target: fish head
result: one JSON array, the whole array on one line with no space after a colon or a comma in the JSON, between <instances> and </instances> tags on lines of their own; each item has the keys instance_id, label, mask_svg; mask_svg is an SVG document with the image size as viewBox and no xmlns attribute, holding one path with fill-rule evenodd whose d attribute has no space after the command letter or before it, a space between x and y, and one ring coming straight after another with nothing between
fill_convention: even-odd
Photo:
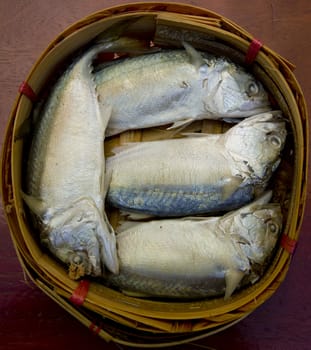
<instances>
[{"instance_id":1,"label":"fish head","mask_svg":"<svg viewBox=\"0 0 311 350\"><path fill-rule=\"evenodd\" d=\"M262 84L242 68L237 66L231 62L224 60L219 60L208 75L205 86L208 91L204 101L206 111L223 118L242 118L247 117L270 110L271 108L268 95Z\"/></svg>"},{"instance_id":2,"label":"fish head","mask_svg":"<svg viewBox=\"0 0 311 350\"><path fill-rule=\"evenodd\" d=\"M263 206L259 206L255 210L247 212L242 212L235 217L235 222L234 226L237 228L237 232L240 237L242 237L240 246L245 253L252 264L258 264L261 266L265 265L272 253L276 245L282 229L282 215L280 205L275 203L271 203Z\"/></svg>"},{"instance_id":3,"label":"fish head","mask_svg":"<svg viewBox=\"0 0 311 350\"><path fill-rule=\"evenodd\" d=\"M281 232L282 226L282 215L280 205L275 203L264 203L264 201L260 199L235 211L228 213L220 220L219 227L221 231L230 235L233 240L246 255L252 264L257 264L261 266L265 263L270 256L276 244Z\"/></svg>"},{"instance_id":4,"label":"fish head","mask_svg":"<svg viewBox=\"0 0 311 350\"><path fill-rule=\"evenodd\" d=\"M225 136L225 146L227 151L231 158L231 168L233 169L234 175L238 175L245 179L251 179L263 183L269 180L272 173L276 169L280 162L280 154L284 146L286 138L286 125L285 121L282 117L280 111L264 113L245 119L230 129Z\"/></svg>"},{"instance_id":5,"label":"fish head","mask_svg":"<svg viewBox=\"0 0 311 350\"><path fill-rule=\"evenodd\" d=\"M277 203L270 203L272 196L272 191L270 190L265 192L250 203L236 210L227 213L218 221L218 229L225 234L229 234L240 246L244 251L252 262L260 264L270 255L278 239L282 229L282 214L280 205Z\"/></svg>"},{"instance_id":6,"label":"fish head","mask_svg":"<svg viewBox=\"0 0 311 350\"><path fill-rule=\"evenodd\" d=\"M101 265L99 244L96 235L96 225L81 213L79 216L71 216L64 222L58 219L57 226L52 220L51 226L43 231L41 235L41 241L57 258L68 266L69 266L69 276L74 279L87 275L97 276L101 275Z\"/></svg>"}]
</instances>

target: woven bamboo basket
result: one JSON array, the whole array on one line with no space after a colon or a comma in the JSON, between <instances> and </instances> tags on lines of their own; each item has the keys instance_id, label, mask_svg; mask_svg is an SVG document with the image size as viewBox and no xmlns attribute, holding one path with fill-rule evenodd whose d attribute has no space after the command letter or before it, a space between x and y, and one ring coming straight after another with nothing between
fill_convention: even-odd
<instances>
[{"instance_id":1,"label":"woven bamboo basket","mask_svg":"<svg viewBox=\"0 0 311 350\"><path fill-rule=\"evenodd\" d=\"M308 124L307 111L303 95L293 73L294 65L264 45L249 61L250 49L256 42L251 34L226 18L205 9L177 3L135 3L102 10L75 23L53 40L34 65L26 80L27 84L37 96L43 95L54 73L62 69L70 57L99 34L112 26L129 19L139 17L140 21L130 29L132 36L141 35L162 47L178 47L185 33L193 33L186 38L194 47L219 55L225 55L240 65L247 65L250 72L263 83L277 107L281 109L289 124L289 133L283 159L273 179L274 199L280 202L285 217L283 234L272 262L259 282L236 293L228 301L218 298L187 302L155 301L130 297L94 281L74 281L69 278L66 269L42 248L30 223L20 191L24 174L24 139L17 136L21 126L31 114L35 103L23 87L18 94L10 116L3 148L1 174L3 204L14 245L23 269L39 288L75 317L105 340L133 346L149 347L179 344L216 333L234 324L245 317L271 297L285 277L290 264L292 252L298 237L305 205L308 151ZM171 136L165 129L150 129L127 132L108 139L104 147L108 154L113 146L126 142L166 138ZM225 123L204 120L191 126L210 133L224 131ZM111 212L109 217L113 226L118 219L118 212Z\"/></svg>"}]
</instances>

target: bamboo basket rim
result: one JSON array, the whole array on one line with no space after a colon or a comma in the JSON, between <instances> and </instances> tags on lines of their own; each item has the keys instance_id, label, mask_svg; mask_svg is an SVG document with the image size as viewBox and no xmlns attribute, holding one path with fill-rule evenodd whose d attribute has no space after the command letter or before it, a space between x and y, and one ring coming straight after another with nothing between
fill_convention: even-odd
<instances>
[{"instance_id":1,"label":"bamboo basket rim","mask_svg":"<svg viewBox=\"0 0 311 350\"><path fill-rule=\"evenodd\" d=\"M181 16L184 23L205 33L213 33L217 39L245 54L253 36L235 23L216 13L202 8L180 3L150 2L152 3L131 3L102 10L83 18L67 28L54 39L44 51L33 66L26 80L35 92L40 92L46 82L47 74L43 72L52 62L56 65L97 35L99 31L109 27L113 21L132 17L134 15L141 15L153 17L164 23L173 23ZM200 318L221 319L221 316L231 314L233 319L240 319L241 314L247 314L251 312L272 295L286 275L292 255L280 247L273 266L261 283L227 302L221 301L218 306L208 301L208 307L202 307L202 302L191 303L192 307L186 312L183 308L187 303L178 303L179 307L168 315L166 308L173 303L153 302L127 297L116 291L109 291L105 288L92 283L84 305L89 309L99 313L109 310L116 313L130 314L134 319L139 316L150 317L161 320L194 320ZM31 265L35 268L38 275L42 274L41 289L44 283L52 285L55 298L69 298L79 283L68 279L64 271L58 271L58 265L37 248L34 240L26 242L25 237L29 234L20 194L16 189L20 188L20 180L14 171L18 166L20 159L17 155L22 149L21 141L15 141L14 136L21 123L31 113L32 103L19 92L11 112L2 153L1 192L6 216L15 247L21 260L26 262L23 266ZM263 44L254 64L264 70L274 84L278 86L280 94L284 99L295 137L295 184L291 198L289 214L290 220L286 221L285 231L290 239L297 240L305 206L308 163L308 121L306 104L300 87L293 73L294 65ZM211 18L218 21L215 25L204 23ZM102 305L98 308L97 301L101 301Z\"/></svg>"}]
</instances>

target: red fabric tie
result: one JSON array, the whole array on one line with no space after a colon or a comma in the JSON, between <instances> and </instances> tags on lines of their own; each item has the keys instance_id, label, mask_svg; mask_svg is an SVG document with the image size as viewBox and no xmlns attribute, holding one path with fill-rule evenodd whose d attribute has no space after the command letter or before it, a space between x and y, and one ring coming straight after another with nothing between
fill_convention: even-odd
<instances>
[{"instance_id":1,"label":"red fabric tie","mask_svg":"<svg viewBox=\"0 0 311 350\"><path fill-rule=\"evenodd\" d=\"M27 97L33 102L35 102L37 100L37 96L36 94L28 83L24 81L25 82L22 82L19 88L19 92Z\"/></svg>"},{"instance_id":2,"label":"red fabric tie","mask_svg":"<svg viewBox=\"0 0 311 350\"><path fill-rule=\"evenodd\" d=\"M249 65L253 63L255 60L259 51L263 45L258 39L253 39L252 42L251 42L245 57L245 63Z\"/></svg>"},{"instance_id":3,"label":"red fabric tie","mask_svg":"<svg viewBox=\"0 0 311 350\"><path fill-rule=\"evenodd\" d=\"M82 305L84 302L89 290L90 282L91 281L85 280L81 280L78 285L76 289L73 292L70 298L70 301L74 304L78 306Z\"/></svg>"},{"instance_id":4,"label":"red fabric tie","mask_svg":"<svg viewBox=\"0 0 311 350\"><path fill-rule=\"evenodd\" d=\"M287 236L289 235L283 234L281 238L281 246L287 251L292 254L294 253L297 246L297 241Z\"/></svg>"},{"instance_id":5,"label":"red fabric tie","mask_svg":"<svg viewBox=\"0 0 311 350\"><path fill-rule=\"evenodd\" d=\"M100 332L102 328L100 327L102 326L98 326L94 323L92 323L89 328L94 335L98 335Z\"/></svg>"}]
</instances>

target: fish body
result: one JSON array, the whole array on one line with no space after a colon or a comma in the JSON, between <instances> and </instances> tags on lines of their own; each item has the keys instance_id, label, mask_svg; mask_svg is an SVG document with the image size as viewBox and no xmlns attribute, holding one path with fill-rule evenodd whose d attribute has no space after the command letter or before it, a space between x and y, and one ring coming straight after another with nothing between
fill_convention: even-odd
<instances>
[{"instance_id":1,"label":"fish body","mask_svg":"<svg viewBox=\"0 0 311 350\"><path fill-rule=\"evenodd\" d=\"M108 277L108 283L122 290L126 293L138 296L147 296L173 298L200 298L224 295L226 299L239 287L243 285L246 277L248 282L255 282L262 274L264 269L253 271L253 265L264 267L269 259L278 239L282 223L282 217L279 204L265 204L269 196L265 195L254 203L229 213L222 217L168 219L137 223L128 223L121 227L117 237L118 250L120 265L120 275Z\"/></svg>"},{"instance_id":2,"label":"fish body","mask_svg":"<svg viewBox=\"0 0 311 350\"><path fill-rule=\"evenodd\" d=\"M114 273L118 273L118 262L116 248L116 242L114 232L107 219L104 210L104 180L105 162L102 156L105 131L110 115L110 110L100 110L92 74L92 61L101 49L100 45L90 49L75 61L64 73L54 87L40 115L40 120L34 133L28 161L26 190L23 196L26 203L35 215L40 227L42 243L49 248L52 253L62 261L70 266L71 276L77 278L85 274L96 276L101 276L105 267Z\"/></svg>"},{"instance_id":3,"label":"fish body","mask_svg":"<svg viewBox=\"0 0 311 350\"><path fill-rule=\"evenodd\" d=\"M200 134L184 138L128 144L115 149L115 155L107 159L106 166L106 174L108 189L107 200L113 206L126 211L134 211L149 215L162 216L183 216L232 210L251 201L255 195L263 191L279 162L280 153L284 145L286 134L285 123L278 114L269 112L248 118L233 127L223 134L215 135Z\"/></svg>"},{"instance_id":4,"label":"fish body","mask_svg":"<svg viewBox=\"0 0 311 350\"><path fill-rule=\"evenodd\" d=\"M267 94L261 84L242 68L224 58L218 58L198 52L188 44L184 43L185 50L174 50L161 52L129 58L100 70L95 74L100 103L112 107L112 114L106 132L107 137L131 129L144 128L172 123L176 126L196 120L207 118L213 119L226 118L239 118L251 116L270 109Z\"/></svg>"}]
</instances>

